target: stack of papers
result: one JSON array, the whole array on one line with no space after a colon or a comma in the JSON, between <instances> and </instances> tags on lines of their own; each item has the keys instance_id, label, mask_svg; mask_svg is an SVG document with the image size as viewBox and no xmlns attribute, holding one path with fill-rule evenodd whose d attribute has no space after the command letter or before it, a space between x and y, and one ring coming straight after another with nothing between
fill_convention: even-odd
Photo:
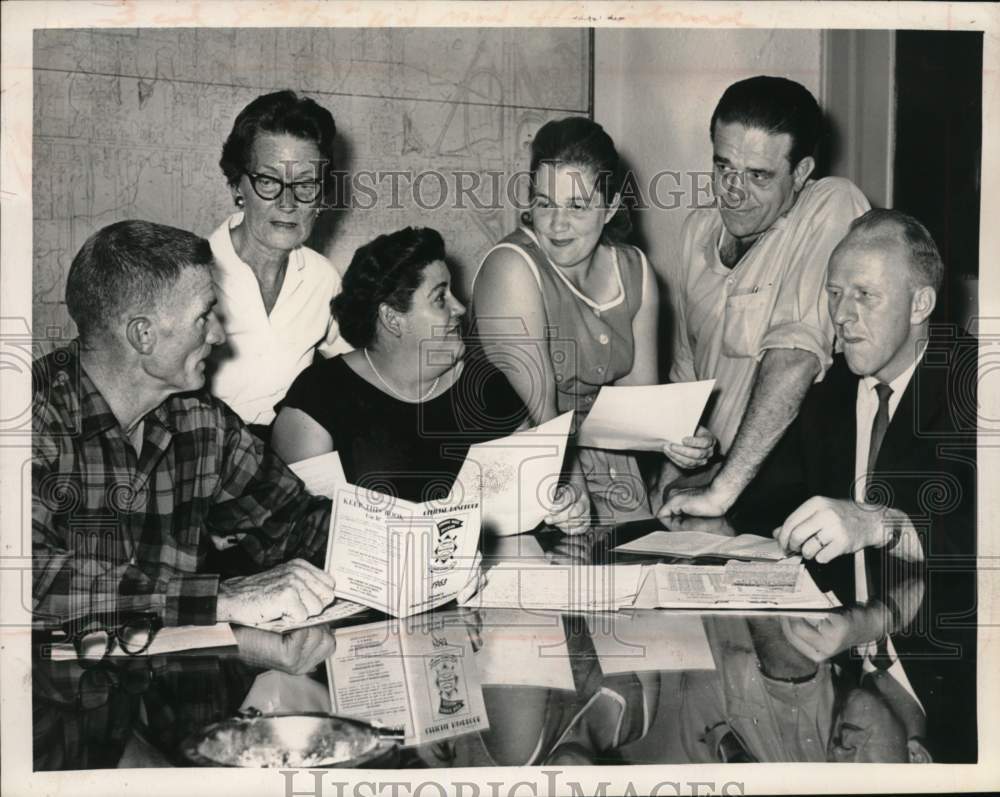
<instances>
[{"instance_id":1,"label":"stack of papers","mask_svg":"<svg viewBox=\"0 0 1000 797\"><path fill-rule=\"evenodd\" d=\"M642 386L604 386L577 433L578 444L582 446L616 450L660 450L669 442L679 442L685 437L693 435L716 380Z\"/></svg>"},{"instance_id":2,"label":"stack of papers","mask_svg":"<svg viewBox=\"0 0 1000 797\"><path fill-rule=\"evenodd\" d=\"M727 537L712 533L691 531L655 531L636 540L617 546L615 551L678 557L714 557L753 560L779 561L787 557L775 539L752 534L743 534L733 537Z\"/></svg>"},{"instance_id":3,"label":"stack of papers","mask_svg":"<svg viewBox=\"0 0 1000 797\"><path fill-rule=\"evenodd\" d=\"M543 609L575 612L596 611L611 611L632 606L643 578L644 565L586 565L563 567L551 565L542 567L523 562L501 562L487 572L487 585L476 595L465 602L466 606L498 608Z\"/></svg>"},{"instance_id":4,"label":"stack of papers","mask_svg":"<svg viewBox=\"0 0 1000 797\"><path fill-rule=\"evenodd\" d=\"M787 584L784 572L776 573L774 579L766 577L757 580L762 583L746 584L746 566L740 569L738 577L725 566L705 566L658 564L654 566L657 606L661 608L746 609L797 609L820 610L835 608L841 604L832 594L821 592L804 566L800 562L794 585ZM759 568L768 569L773 566L758 563Z\"/></svg>"}]
</instances>

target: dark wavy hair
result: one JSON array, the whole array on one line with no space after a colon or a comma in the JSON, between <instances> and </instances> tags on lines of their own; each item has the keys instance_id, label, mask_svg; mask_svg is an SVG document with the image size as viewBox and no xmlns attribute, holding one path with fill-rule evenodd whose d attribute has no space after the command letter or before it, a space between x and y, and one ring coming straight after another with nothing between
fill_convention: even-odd
<instances>
[{"instance_id":1,"label":"dark wavy hair","mask_svg":"<svg viewBox=\"0 0 1000 797\"><path fill-rule=\"evenodd\" d=\"M539 167L546 163L557 165L585 167L597 175L597 185L606 206L610 206L615 196L622 191L625 179L614 142L601 125L585 117L569 117L551 121L540 128L532 141L530 166L532 199L535 191L535 180ZM605 226L602 239L610 243L623 242L632 230L628 209L623 201L617 212ZM531 220L530 213L526 211L521 217L523 223L530 226Z\"/></svg>"},{"instance_id":2,"label":"dark wavy hair","mask_svg":"<svg viewBox=\"0 0 1000 797\"><path fill-rule=\"evenodd\" d=\"M77 326L80 338L84 345L90 345L101 336L111 332L114 326L127 313L155 309L173 287L185 267L211 267L213 260L209 242L191 232L142 220L125 220L103 227L89 237L73 259L67 279L66 292L67 310Z\"/></svg>"},{"instance_id":3,"label":"dark wavy hair","mask_svg":"<svg viewBox=\"0 0 1000 797\"><path fill-rule=\"evenodd\" d=\"M714 142L715 127L717 122L725 124L737 123L749 128L756 128L773 135L787 134L792 138L789 156L790 168L794 169L803 158L815 155L821 132L822 112L813 95L802 85L786 78L770 76L757 76L734 83L725 90L714 111L710 123L710 139Z\"/></svg>"},{"instance_id":4,"label":"dark wavy hair","mask_svg":"<svg viewBox=\"0 0 1000 797\"><path fill-rule=\"evenodd\" d=\"M284 90L257 97L240 112L223 146L219 164L230 186L234 188L249 167L252 148L257 135L262 133L287 134L315 143L324 162L323 177L325 188L329 189L333 178L336 125L331 113L310 98L300 97L292 90Z\"/></svg>"},{"instance_id":5,"label":"dark wavy hair","mask_svg":"<svg viewBox=\"0 0 1000 797\"><path fill-rule=\"evenodd\" d=\"M408 312L412 305L412 296L422 280L422 271L428 264L446 258L443 237L433 228L407 228L380 236L356 250L343 279L341 292L331 302L332 313L338 324L341 335L355 348L369 347L376 339L379 306L384 302L399 312Z\"/></svg>"}]
</instances>

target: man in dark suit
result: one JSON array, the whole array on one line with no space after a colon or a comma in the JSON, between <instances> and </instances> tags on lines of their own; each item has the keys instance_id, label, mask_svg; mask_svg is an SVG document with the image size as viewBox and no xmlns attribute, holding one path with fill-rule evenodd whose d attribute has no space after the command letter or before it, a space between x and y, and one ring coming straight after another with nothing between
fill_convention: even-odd
<instances>
[{"instance_id":1,"label":"man in dark suit","mask_svg":"<svg viewBox=\"0 0 1000 797\"><path fill-rule=\"evenodd\" d=\"M740 506L743 514L776 516L799 504L773 532L782 547L816 563L816 577L852 600L864 601L884 594L884 587L900 570L920 566L928 588L916 628L893 636L896 651L928 713L928 726L943 731L936 759L975 760L976 474L976 423L977 341L958 330L929 324L945 270L928 230L913 218L894 210L873 210L858 218L830 257L827 286L830 311L842 349L823 382L811 388L799 415Z\"/></svg>"}]
</instances>

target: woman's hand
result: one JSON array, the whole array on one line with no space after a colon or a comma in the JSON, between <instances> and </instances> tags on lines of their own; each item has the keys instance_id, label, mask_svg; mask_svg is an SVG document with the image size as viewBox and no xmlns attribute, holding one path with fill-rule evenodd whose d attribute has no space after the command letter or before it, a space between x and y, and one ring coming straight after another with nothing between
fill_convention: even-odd
<instances>
[{"instance_id":1,"label":"woman's hand","mask_svg":"<svg viewBox=\"0 0 1000 797\"><path fill-rule=\"evenodd\" d=\"M667 443L662 449L664 454L672 462L683 469L694 469L706 465L714 453L717 441L712 432L703 426L698 426L695 435L683 438L682 443Z\"/></svg>"},{"instance_id":2,"label":"woman's hand","mask_svg":"<svg viewBox=\"0 0 1000 797\"><path fill-rule=\"evenodd\" d=\"M559 527L565 534L579 534L585 531L590 527L591 508L590 496L585 483L582 478L571 478L569 482L559 487L556 492L554 505L544 519L545 523Z\"/></svg>"}]
</instances>

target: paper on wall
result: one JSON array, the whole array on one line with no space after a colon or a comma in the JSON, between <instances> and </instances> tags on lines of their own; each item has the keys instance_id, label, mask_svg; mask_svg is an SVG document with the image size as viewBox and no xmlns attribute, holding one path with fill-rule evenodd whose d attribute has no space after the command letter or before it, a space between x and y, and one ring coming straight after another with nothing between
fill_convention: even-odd
<instances>
[{"instance_id":1,"label":"paper on wall","mask_svg":"<svg viewBox=\"0 0 1000 797\"><path fill-rule=\"evenodd\" d=\"M580 446L617 450L660 450L667 442L679 442L685 437L693 435L716 380L642 386L603 386L578 432L577 441Z\"/></svg>"}]
</instances>

